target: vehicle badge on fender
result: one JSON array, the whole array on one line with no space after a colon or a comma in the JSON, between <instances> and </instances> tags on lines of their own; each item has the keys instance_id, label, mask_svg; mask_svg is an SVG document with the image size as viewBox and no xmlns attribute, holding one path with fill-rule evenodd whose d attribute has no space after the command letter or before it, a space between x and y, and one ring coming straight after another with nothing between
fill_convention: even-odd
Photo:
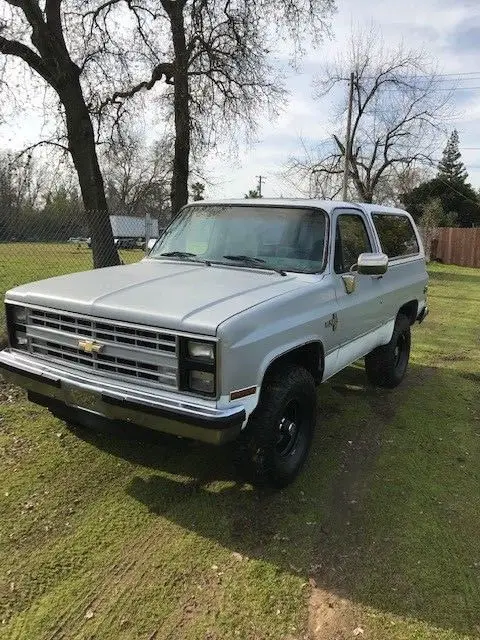
<instances>
[{"instance_id":1,"label":"vehicle badge on fender","mask_svg":"<svg viewBox=\"0 0 480 640\"><path fill-rule=\"evenodd\" d=\"M325 326L326 328L331 327L333 331L337 331L336 330L338 323L338 317L336 313L333 313L332 316L333 317L326 322L325 321Z\"/></svg>"}]
</instances>

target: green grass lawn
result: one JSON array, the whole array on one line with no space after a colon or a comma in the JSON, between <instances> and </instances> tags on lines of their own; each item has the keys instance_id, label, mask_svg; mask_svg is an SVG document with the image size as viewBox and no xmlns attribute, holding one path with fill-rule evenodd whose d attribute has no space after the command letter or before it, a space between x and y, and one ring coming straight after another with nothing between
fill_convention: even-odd
<instances>
[{"instance_id":1,"label":"green grass lawn","mask_svg":"<svg viewBox=\"0 0 480 640\"><path fill-rule=\"evenodd\" d=\"M367 388L362 366L353 366L319 389L318 433L306 468L295 484L279 494L257 493L233 475L228 451L173 439L129 433L72 431L14 390L0 389L0 638L17 639L175 640L294 639L342 640L356 636L381 640L455 640L480 637L480 270L435 265L431 267L430 315L424 324L414 330L411 366L405 384L391 392ZM26 269L1 276L0 290L32 277ZM77 249L62 247L70 265ZM83 269L88 258L78 255L76 264Z\"/></svg>"}]
</instances>

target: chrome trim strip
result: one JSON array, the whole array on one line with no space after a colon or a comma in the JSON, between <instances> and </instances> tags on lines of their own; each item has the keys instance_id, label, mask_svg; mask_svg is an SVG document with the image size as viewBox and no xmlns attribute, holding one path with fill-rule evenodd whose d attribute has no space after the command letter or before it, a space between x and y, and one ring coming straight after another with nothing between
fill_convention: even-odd
<instances>
[{"instance_id":1,"label":"chrome trim strip","mask_svg":"<svg viewBox=\"0 0 480 640\"><path fill-rule=\"evenodd\" d=\"M158 392L133 385L115 385L94 376L86 377L60 367L44 364L32 357L9 349L0 352L0 370L6 378L35 394L58 403L63 407L67 406L93 412L108 419L128 421L148 428L218 444L234 438L239 433L246 417L244 406L228 407L224 409L218 409L214 401L199 400L196 402ZM93 406L82 407L72 404L72 390L93 395Z\"/></svg>"},{"instance_id":2,"label":"chrome trim strip","mask_svg":"<svg viewBox=\"0 0 480 640\"><path fill-rule=\"evenodd\" d=\"M425 260L424 256L418 253L414 254L411 254L405 257L401 257L389 258L389 269L392 267L412 262L420 261L424 262Z\"/></svg>"}]
</instances>

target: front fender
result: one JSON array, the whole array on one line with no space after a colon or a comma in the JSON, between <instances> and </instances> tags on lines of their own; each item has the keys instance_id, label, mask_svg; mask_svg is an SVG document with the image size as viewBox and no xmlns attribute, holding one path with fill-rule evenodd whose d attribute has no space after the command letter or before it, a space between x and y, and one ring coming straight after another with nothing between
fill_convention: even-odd
<instances>
[{"instance_id":1,"label":"front fender","mask_svg":"<svg viewBox=\"0 0 480 640\"><path fill-rule=\"evenodd\" d=\"M323 286L318 280L306 286L299 287L299 291L284 295L247 310L227 320L219 326L217 334L219 338L219 372L220 404L235 402L229 399L232 391L255 388L255 393L249 398L247 411L253 410L258 402L258 398L265 373L274 360L294 349L309 343L321 343L325 356L335 350L334 337L325 331L325 325L337 308L334 289L330 286ZM242 404L247 403L244 397Z\"/></svg>"}]
</instances>

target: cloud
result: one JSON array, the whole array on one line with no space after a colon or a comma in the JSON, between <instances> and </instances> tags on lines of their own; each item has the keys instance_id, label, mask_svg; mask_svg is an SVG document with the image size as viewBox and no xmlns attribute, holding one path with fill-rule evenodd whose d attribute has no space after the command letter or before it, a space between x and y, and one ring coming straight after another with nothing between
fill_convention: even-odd
<instances>
[{"instance_id":1,"label":"cloud","mask_svg":"<svg viewBox=\"0 0 480 640\"><path fill-rule=\"evenodd\" d=\"M471 16L471 15L457 23L450 32L447 39L447 45L451 50L461 54L465 52L478 51L478 46L480 39L480 13L476 16Z\"/></svg>"},{"instance_id":2,"label":"cloud","mask_svg":"<svg viewBox=\"0 0 480 640\"><path fill-rule=\"evenodd\" d=\"M404 0L400 3L389 0L365 0L360 3L356 0L343 0L331 26L335 37L315 49L308 49L298 74L292 72L288 74L287 82L290 98L284 110L275 121L262 119L258 133L258 143L247 149L242 150L237 163L230 165L210 159L208 165L213 175L218 176L218 182L211 195L229 197L241 195L256 185L257 175L267 175L264 191L266 196L297 195L294 184L288 184L281 176L282 167L292 155L302 155L302 141L309 150L330 137L336 124L334 106L341 97L341 91L325 100L314 101L312 83L315 76L320 75L327 64L348 45L351 28L357 25L368 25L372 20L378 25L386 43L393 47L402 42L408 47L425 50L433 58L438 58L439 66L443 73L473 71L478 69L477 43L480 39L480 32L474 35L473 29L480 26L480 22L472 21L472 7L477 7L478 0L453 3L449 0ZM466 147L480 146L480 91L473 89L454 92L454 107L458 115L446 125L450 130L457 126L460 131L462 145ZM480 156L478 152L465 150L464 155L471 181L480 185ZM458 83L463 87L480 85L478 81ZM443 145L441 141L438 152L440 156ZM456 56L451 54L454 45ZM286 62L280 55L279 62Z\"/></svg>"}]
</instances>

